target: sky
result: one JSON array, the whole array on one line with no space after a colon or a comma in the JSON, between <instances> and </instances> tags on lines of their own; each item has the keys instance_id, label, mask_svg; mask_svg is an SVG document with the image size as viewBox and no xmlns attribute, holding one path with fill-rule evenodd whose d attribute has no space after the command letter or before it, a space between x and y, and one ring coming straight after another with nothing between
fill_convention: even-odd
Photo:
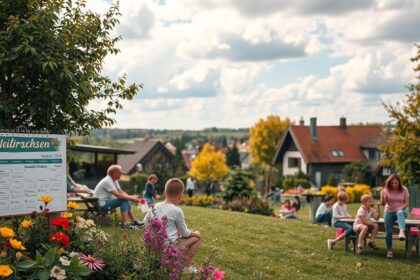
<instances>
[{"instance_id":1,"label":"sky","mask_svg":"<svg viewBox=\"0 0 420 280\"><path fill-rule=\"evenodd\" d=\"M113 117L117 120L116 128L193 129L201 129L210 127L241 128L249 127L269 115L279 115L282 119L288 117L297 122L303 117L307 125L310 117L316 117L319 125L338 125L340 117L346 117L348 123L371 122L385 122L389 119L382 103L391 104L404 99L407 92L406 85L415 80L414 65L410 60L416 53L415 43L420 43L420 1L416 0L173 0L120 0L120 24L114 29L114 35L121 35L123 39L117 46L122 52L115 56L108 56L104 65L104 73L113 78L126 74L128 82L145 84L133 101L124 102L124 108ZM111 1L103 0L88 0L88 9L103 13L108 9ZM104 104L96 103L92 107L99 108Z\"/></svg>"}]
</instances>

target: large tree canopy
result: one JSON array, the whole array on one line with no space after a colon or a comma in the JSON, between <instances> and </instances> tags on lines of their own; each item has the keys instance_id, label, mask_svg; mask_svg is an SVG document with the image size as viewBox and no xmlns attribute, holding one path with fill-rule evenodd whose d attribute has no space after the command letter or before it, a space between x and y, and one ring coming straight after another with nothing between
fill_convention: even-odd
<instances>
[{"instance_id":1,"label":"large tree canopy","mask_svg":"<svg viewBox=\"0 0 420 280\"><path fill-rule=\"evenodd\" d=\"M114 124L115 120L109 116L122 108L121 101L125 99L131 100L142 86L137 84L125 85L126 77L122 76L115 81L102 74L104 58L109 54L116 54L120 51L114 45L122 38L111 35L112 30L119 21L115 18L119 15L118 4L113 5L103 16L85 9L84 1L56 0L0 0L0 128L12 129L23 125L31 129L46 129L53 133L88 134L89 130ZM102 101L104 108L88 109L88 105L95 101Z\"/></svg>"},{"instance_id":2,"label":"large tree canopy","mask_svg":"<svg viewBox=\"0 0 420 280\"><path fill-rule=\"evenodd\" d=\"M384 148L388 155L381 162L386 166L395 166L399 172L403 180L411 184L416 184L420 186L420 45L417 45L417 55L411 60L417 64L414 70L417 74L416 78L416 82L408 86L410 92L408 93L407 98L404 103L400 104L399 101L395 106L389 105L384 105L391 118L396 124L393 136L391 137L389 145Z\"/></svg>"}]
</instances>

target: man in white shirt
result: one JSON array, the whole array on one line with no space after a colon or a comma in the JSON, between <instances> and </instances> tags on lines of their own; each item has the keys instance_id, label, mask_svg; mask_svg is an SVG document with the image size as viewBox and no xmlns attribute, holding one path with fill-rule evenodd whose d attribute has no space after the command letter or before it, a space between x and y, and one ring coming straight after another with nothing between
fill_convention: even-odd
<instances>
[{"instance_id":1,"label":"man in white shirt","mask_svg":"<svg viewBox=\"0 0 420 280\"><path fill-rule=\"evenodd\" d=\"M137 220L131 208L129 201L137 203L139 198L135 195L129 195L120 188L118 181L121 177L122 172L120 165L112 165L108 168L107 173L108 175L99 182L96 186L94 190L94 197L98 198L99 202L99 205L103 211L108 211L115 208L120 207L121 212L122 216L122 227L126 229L134 229L138 226L144 225L142 221ZM128 223L129 219L131 219L132 223Z\"/></svg>"},{"instance_id":2,"label":"man in white shirt","mask_svg":"<svg viewBox=\"0 0 420 280\"><path fill-rule=\"evenodd\" d=\"M195 190L195 185L193 179L190 177L189 176L186 182L186 189L189 197L192 197L193 196L194 188Z\"/></svg>"}]
</instances>

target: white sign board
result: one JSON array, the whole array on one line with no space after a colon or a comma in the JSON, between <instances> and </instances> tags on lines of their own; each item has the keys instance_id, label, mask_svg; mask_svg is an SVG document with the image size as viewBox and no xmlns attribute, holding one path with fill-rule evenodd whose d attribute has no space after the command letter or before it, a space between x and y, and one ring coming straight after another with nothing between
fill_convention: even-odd
<instances>
[{"instance_id":1,"label":"white sign board","mask_svg":"<svg viewBox=\"0 0 420 280\"><path fill-rule=\"evenodd\" d=\"M66 135L38 134L0 133L0 216L11 216L27 214L37 211L40 212L40 208L43 204L40 200L41 195L48 195L52 196L53 200L48 206L50 212L65 211L67 207L66 170Z\"/></svg>"}]
</instances>

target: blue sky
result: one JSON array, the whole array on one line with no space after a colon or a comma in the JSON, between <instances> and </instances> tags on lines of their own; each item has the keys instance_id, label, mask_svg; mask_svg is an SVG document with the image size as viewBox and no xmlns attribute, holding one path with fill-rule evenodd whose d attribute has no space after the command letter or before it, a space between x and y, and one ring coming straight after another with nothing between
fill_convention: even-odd
<instances>
[{"instance_id":1,"label":"blue sky","mask_svg":"<svg viewBox=\"0 0 420 280\"><path fill-rule=\"evenodd\" d=\"M130 128L198 129L215 126L235 128L251 126L260 119L272 114L298 121L302 116L308 124L309 117L317 117L320 125L338 124L340 116L346 116L349 123L366 122L386 122L388 118L382 102L389 104L403 99L407 92L405 85L414 79L413 65L410 61L416 50L413 44L420 43L420 0L356 0L348 1L326 0L165 0L123 0L120 5L120 24L115 31L115 35L123 35L123 40L117 45L121 50L120 55L108 57L105 63L104 72L113 78L126 72L129 82L144 83L144 88L134 100L124 104L124 109L116 113L117 127ZM89 0L87 8L103 13L109 6L109 0Z\"/></svg>"}]
</instances>

